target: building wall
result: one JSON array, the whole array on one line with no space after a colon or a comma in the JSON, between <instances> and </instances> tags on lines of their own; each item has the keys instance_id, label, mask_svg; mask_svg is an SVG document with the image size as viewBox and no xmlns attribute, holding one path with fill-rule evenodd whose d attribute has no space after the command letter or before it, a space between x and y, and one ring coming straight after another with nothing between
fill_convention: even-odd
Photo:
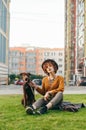
<instances>
[{"instance_id":1,"label":"building wall","mask_svg":"<svg viewBox=\"0 0 86 130\"><path fill-rule=\"evenodd\" d=\"M32 74L36 74L36 54L35 49L30 49L28 50L27 48L26 53L26 72L30 72Z\"/></svg>"},{"instance_id":2,"label":"building wall","mask_svg":"<svg viewBox=\"0 0 86 130\"><path fill-rule=\"evenodd\" d=\"M86 78L86 0L84 0L84 75Z\"/></svg>"},{"instance_id":3,"label":"building wall","mask_svg":"<svg viewBox=\"0 0 86 130\"><path fill-rule=\"evenodd\" d=\"M23 60L23 64L25 65L24 69L19 70L20 63L19 60L23 58L22 57L17 55L20 53L20 49L15 47L16 48L10 48L9 61L9 73L12 74L12 73L19 74L21 72L28 72L32 74L43 75L45 75L41 67L43 61L49 58L53 59L57 62L59 67L58 74L64 76L64 50L63 48L59 49L58 47L58 49L54 48L56 49L44 48L32 48L34 49L27 48L23 49L24 51L23 50L24 55Z\"/></svg>"},{"instance_id":4,"label":"building wall","mask_svg":"<svg viewBox=\"0 0 86 130\"><path fill-rule=\"evenodd\" d=\"M84 1L77 0L77 28L78 26L77 31L77 68L78 72L77 70L78 74L84 75L84 73L83 68L81 64L81 60L84 56Z\"/></svg>"},{"instance_id":5,"label":"building wall","mask_svg":"<svg viewBox=\"0 0 86 130\"><path fill-rule=\"evenodd\" d=\"M64 50L62 47L61 49L59 48L55 49L57 48L51 48L53 49L47 48L40 48L42 49L37 49L37 55L38 53L36 60L37 58L37 64L36 62L37 66L37 73L40 74L45 75L41 67L43 61L47 59L51 59L55 60L58 64L59 67L58 72L57 74L60 75L64 76Z\"/></svg>"},{"instance_id":6,"label":"building wall","mask_svg":"<svg viewBox=\"0 0 86 130\"><path fill-rule=\"evenodd\" d=\"M76 77L75 79L76 81L78 77L82 76L86 76L86 63L85 65L86 61L86 0L66 0L65 5L65 80L68 86L69 84L69 80L74 80L74 77ZM75 71L70 71L72 69Z\"/></svg>"},{"instance_id":7,"label":"building wall","mask_svg":"<svg viewBox=\"0 0 86 130\"><path fill-rule=\"evenodd\" d=\"M76 0L66 0L65 5L65 38L66 36L65 41L65 81L68 86L71 79L72 81L73 79L73 78L76 72Z\"/></svg>"},{"instance_id":8,"label":"building wall","mask_svg":"<svg viewBox=\"0 0 86 130\"><path fill-rule=\"evenodd\" d=\"M9 56L9 74L20 74L22 72L26 72L26 48L20 47L12 47L11 49L10 47Z\"/></svg>"},{"instance_id":9,"label":"building wall","mask_svg":"<svg viewBox=\"0 0 86 130\"><path fill-rule=\"evenodd\" d=\"M9 1L4 0L0 0L0 84L7 84L8 80L8 54L9 40L9 22L10 18L9 9L9 5L10 1L8 0Z\"/></svg>"},{"instance_id":10,"label":"building wall","mask_svg":"<svg viewBox=\"0 0 86 130\"><path fill-rule=\"evenodd\" d=\"M86 58L86 0L84 2L84 55Z\"/></svg>"}]
</instances>

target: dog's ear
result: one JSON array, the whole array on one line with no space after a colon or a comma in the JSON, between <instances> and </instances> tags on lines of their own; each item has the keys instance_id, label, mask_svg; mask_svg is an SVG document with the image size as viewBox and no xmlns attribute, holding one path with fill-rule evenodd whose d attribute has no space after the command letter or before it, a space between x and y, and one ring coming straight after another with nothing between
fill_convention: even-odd
<instances>
[{"instance_id":1,"label":"dog's ear","mask_svg":"<svg viewBox=\"0 0 86 130\"><path fill-rule=\"evenodd\" d=\"M29 73L27 73L27 76L30 77L32 75Z\"/></svg>"},{"instance_id":2,"label":"dog's ear","mask_svg":"<svg viewBox=\"0 0 86 130\"><path fill-rule=\"evenodd\" d=\"M21 76L22 76L22 73L18 74Z\"/></svg>"},{"instance_id":3,"label":"dog's ear","mask_svg":"<svg viewBox=\"0 0 86 130\"><path fill-rule=\"evenodd\" d=\"M28 77L32 75L28 72L29 73L23 72L19 74L21 75L19 76L23 76L27 75Z\"/></svg>"},{"instance_id":4,"label":"dog's ear","mask_svg":"<svg viewBox=\"0 0 86 130\"><path fill-rule=\"evenodd\" d=\"M24 76L28 74L24 72L23 72L19 74L21 75L19 76L23 76L24 74Z\"/></svg>"}]
</instances>

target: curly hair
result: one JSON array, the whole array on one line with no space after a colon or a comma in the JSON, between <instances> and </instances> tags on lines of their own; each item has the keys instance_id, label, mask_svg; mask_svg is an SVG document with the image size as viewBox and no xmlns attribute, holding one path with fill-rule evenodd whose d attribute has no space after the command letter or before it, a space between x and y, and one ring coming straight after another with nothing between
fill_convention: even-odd
<instances>
[{"instance_id":1,"label":"curly hair","mask_svg":"<svg viewBox=\"0 0 86 130\"><path fill-rule=\"evenodd\" d=\"M58 64L52 59L49 59L45 60L42 64L42 68L44 72L48 75L49 75L49 74L46 69L46 65L47 63L51 63L53 65L55 73L57 72L58 68Z\"/></svg>"}]
</instances>

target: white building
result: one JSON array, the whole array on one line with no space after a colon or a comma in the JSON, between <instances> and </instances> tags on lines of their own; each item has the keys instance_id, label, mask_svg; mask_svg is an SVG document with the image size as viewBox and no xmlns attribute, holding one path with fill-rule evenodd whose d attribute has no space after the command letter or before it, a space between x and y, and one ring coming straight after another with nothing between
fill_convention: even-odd
<instances>
[{"instance_id":1,"label":"white building","mask_svg":"<svg viewBox=\"0 0 86 130\"><path fill-rule=\"evenodd\" d=\"M9 41L9 19L10 18L9 14L10 16L9 11L9 6L10 0L0 0L0 84L7 84L8 78L8 55Z\"/></svg>"}]
</instances>

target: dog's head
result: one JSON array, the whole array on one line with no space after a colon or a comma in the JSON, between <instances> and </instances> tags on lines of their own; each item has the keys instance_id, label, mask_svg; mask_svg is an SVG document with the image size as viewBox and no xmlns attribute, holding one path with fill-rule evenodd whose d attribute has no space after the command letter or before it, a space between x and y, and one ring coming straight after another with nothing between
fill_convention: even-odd
<instances>
[{"instance_id":1,"label":"dog's head","mask_svg":"<svg viewBox=\"0 0 86 130\"><path fill-rule=\"evenodd\" d=\"M22 76L23 81L28 82L30 82L30 78L31 74L29 73L24 72L20 73L21 78Z\"/></svg>"}]
</instances>

